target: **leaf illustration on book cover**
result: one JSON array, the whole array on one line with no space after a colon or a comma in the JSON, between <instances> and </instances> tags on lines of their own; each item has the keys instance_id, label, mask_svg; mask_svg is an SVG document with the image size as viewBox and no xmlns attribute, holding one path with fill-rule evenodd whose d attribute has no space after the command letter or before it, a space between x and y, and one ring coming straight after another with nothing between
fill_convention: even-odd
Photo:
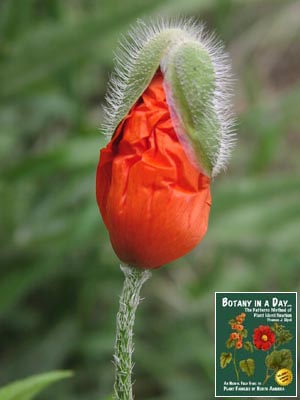
<instances>
[{"instance_id":1,"label":"leaf illustration on book cover","mask_svg":"<svg viewBox=\"0 0 300 400\"><path fill-rule=\"evenodd\" d=\"M235 346L236 341L234 339L230 338L228 338L228 340L226 342L226 346L227 348L231 348Z\"/></svg>"},{"instance_id":2,"label":"leaf illustration on book cover","mask_svg":"<svg viewBox=\"0 0 300 400\"><path fill-rule=\"evenodd\" d=\"M267 368L271 369L276 370L283 368L291 369L293 365L292 355L290 350L288 349L283 349L279 351L276 350L267 356L266 357L265 361Z\"/></svg>"},{"instance_id":3,"label":"leaf illustration on book cover","mask_svg":"<svg viewBox=\"0 0 300 400\"><path fill-rule=\"evenodd\" d=\"M249 358L249 359L242 360L239 362L240 370L247 374L248 378L249 377L253 375L254 375L255 365L255 364L254 360Z\"/></svg>"},{"instance_id":4,"label":"leaf illustration on book cover","mask_svg":"<svg viewBox=\"0 0 300 400\"><path fill-rule=\"evenodd\" d=\"M228 353L223 352L222 354L221 352L220 361L220 365L223 370L231 361L232 359L232 353L228 352Z\"/></svg>"},{"instance_id":5,"label":"leaf illustration on book cover","mask_svg":"<svg viewBox=\"0 0 300 400\"><path fill-rule=\"evenodd\" d=\"M288 343L293 337L289 330L284 329L278 333L278 336L276 340L276 344L277 346Z\"/></svg>"},{"instance_id":6,"label":"leaf illustration on book cover","mask_svg":"<svg viewBox=\"0 0 300 400\"><path fill-rule=\"evenodd\" d=\"M293 336L289 330L284 327L286 326L275 323L271 329L275 332L276 336L276 345L277 347L283 344L285 344L289 342L289 341L293 339Z\"/></svg>"},{"instance_id":7,"label":"leaf illustration on book cover","mask_svg":"<svg viewBox=\"0 0 300 400\"><path fill-rule=\"evenodd\" d=\"M242 332L241 330L241 336L242 338L246 338L248 335L248 330L244 328Z\"/></svg>"},{"instance_id":8,"label":"leaf illustration on book cover","mask_svg":"<svg viewBox=\"0 0 300 400\"><path fill-rule=\"evenodd\" d=\"M246 351L253 352L253 344L249 341L248 341L244 343L244 348Z\"/></svg>"}]
</instances>

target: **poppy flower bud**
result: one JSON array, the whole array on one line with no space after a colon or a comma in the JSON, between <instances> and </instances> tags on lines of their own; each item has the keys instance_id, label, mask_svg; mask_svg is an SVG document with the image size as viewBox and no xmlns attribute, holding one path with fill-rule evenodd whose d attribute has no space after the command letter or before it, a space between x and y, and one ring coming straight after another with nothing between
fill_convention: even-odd
<instances>
[{"instance_id":1,"label":"poppy flower bud","mask_svg":"<svg viewBox=\"0 0 300 400\"><path fill-rule=\"evenodd\" d=\"M210 194L210 179L223 167L232 145L232 139L228 100L228 69L226 58L210 38L205 38L202 28L186 22L159 23L147 28L141 21L137 29L132 32L117 56L117 66L109 84L105 113L104 130L111 140L100 153L96 182L97 201L105 224L109 232L112 245L121 262L145 269L157 268L189 252L201 241L207 229L211 201Z\"/></svg>"}]
</instances>

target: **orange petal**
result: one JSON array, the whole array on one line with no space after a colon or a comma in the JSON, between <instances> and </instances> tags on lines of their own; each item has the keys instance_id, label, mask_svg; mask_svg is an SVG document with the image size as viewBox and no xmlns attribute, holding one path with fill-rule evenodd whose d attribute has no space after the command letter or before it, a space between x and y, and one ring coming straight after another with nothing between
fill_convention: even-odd
<instances>
[{"instance_id":1,"label":"orange petal","mask_svg":"<svg viewBox=\"0 0 300 400\"><path fill-rule=\"evenodd\" d=\"M188 158L174 131L162 84L163 78L159 71L146 90L127 116L119 125L110 143L101 151L96 180L97 200L104 222L109 232L112 245L120 260L130 265L142 268L157 268L186 254L198 244L206 232L211 202L210 191L210 179L198 171Z\"/></svg>"}]
</instances>

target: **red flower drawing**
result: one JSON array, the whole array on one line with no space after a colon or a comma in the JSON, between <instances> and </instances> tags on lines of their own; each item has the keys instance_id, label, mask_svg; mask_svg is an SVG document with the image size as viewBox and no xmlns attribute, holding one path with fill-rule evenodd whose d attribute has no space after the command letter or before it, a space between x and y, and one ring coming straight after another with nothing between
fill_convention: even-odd
<instances>
[{"instance_id":1,"label":"red flower drawing","mask_svg":"<svg viewBox=\"0 0 300 400\"><path fill-rule=\"evenodd\" d=\"M269 350L274 343L275 341L275 334L268 325L260 325L259 327L254 329L253 334L253 343L257 349L259 349L265 351Z\"/></svg>"}]
</instances>

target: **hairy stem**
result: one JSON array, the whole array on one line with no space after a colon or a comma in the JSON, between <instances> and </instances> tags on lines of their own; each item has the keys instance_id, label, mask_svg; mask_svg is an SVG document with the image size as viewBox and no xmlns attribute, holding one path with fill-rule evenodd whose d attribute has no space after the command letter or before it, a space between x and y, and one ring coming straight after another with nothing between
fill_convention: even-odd
<instances>
[{"instance_id":1,"label":"hairy stem","mask_svg":"<svg viewBox=\"0 0 300 400\"><path fill-rule=\"evenodd\" d=\"M132 387L132 368L133 370L132 354L134 350L133 339L133 330L135 318L135 313L140 300L140 291L144 283L151 275L150 270L141 270L125 265L121 265L121 269L125 275L125 279L120 301L120 305L116 323L117 329L116 336L114 360L115 370L114 399L119 400L133 400Z\"/></svg>"}]
</instances>

